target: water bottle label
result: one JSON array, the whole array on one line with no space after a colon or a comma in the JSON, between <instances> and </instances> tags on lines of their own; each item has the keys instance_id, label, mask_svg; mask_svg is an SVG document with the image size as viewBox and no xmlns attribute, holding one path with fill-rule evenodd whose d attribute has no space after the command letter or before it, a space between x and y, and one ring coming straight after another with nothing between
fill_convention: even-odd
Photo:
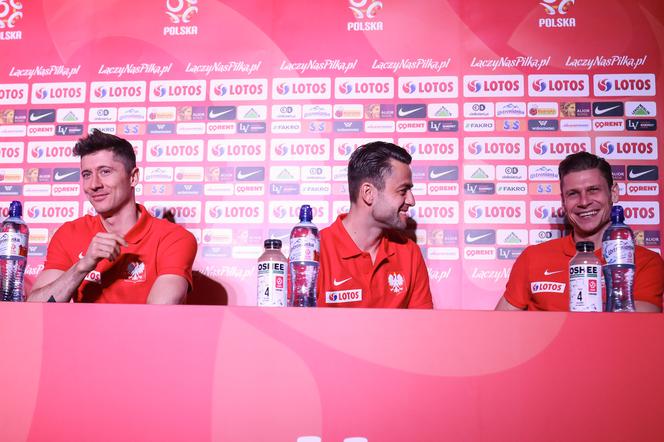
<instances>
[{"instance_id":1,"label":"water bottle label","mask_svg":"<svg viewBox=\"0 0 664 442\"><path fill-rule=\"evenodd\" d=\"M602 301L601 266L594 264L585 264L569 265L569 279L570 277L569 292L570 300L569 305L570 311L591 312L602 312Z\"/></svg>"},{"instance_id":2,"label":"water bottle label","mask_svg":"<svg viewBox=\"0 0 664 442\"><path fill-rule=\"evenodd\" d=\"M314 234L310 233L305 236L291 237L290 244L290 253L289 257L290 261L310 261L319 262L319 257L320 247L318 238Z\"/></svg>"},{"instance_id":3,"label":"water bottle label","mask_svg":"<svg viewBox=\"0 0 664 442\"><path fill-rule=\"evenodd\" d=\"M602 245L603 255L607 264L634 264L634 248L635 250L634 242L630 239L616 239L604 241Z\"/></svg>"},{"instance_id":4,"label":"water bottle label","mask_svg":"<svg viewBox=\"0 0 664 442\"><path fill-rule=\"evenodd\" d=\"M27 258L28 250L28 236L24 234L16 232L2 232L0 235L0 256L21 256Z\"/></svg>"},{"instance_id":5,"label":"water bottle label","mask_svg":"<svg viewBox=\"0 0 664 442\"><path fill-rule=\"evenodd\" d=\"M257 269L258 271L258 306L272 306L285 307L287 304L287 263L278 261L259 261Z\"/></svg>"}]
</instances>

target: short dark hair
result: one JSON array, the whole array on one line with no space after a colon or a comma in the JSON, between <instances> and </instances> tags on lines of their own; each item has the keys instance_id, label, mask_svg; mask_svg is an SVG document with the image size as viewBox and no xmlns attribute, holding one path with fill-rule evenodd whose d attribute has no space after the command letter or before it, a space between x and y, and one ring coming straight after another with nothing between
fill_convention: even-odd
<instances>
[{"instance_id":1,"label":"short dark hair","mask_svg":"<svg viewBox=\"0 0 664 442\"><path fill-rule=\"evenodd\" d=\"M411 155L403 148L395 144L381 141L375 141L363 145L353 152L350 158L348 168L348 182L349 194L351 202L356 202L359 195L360 184L367 181L374 185L379 190L384 189L384 179L386 174L391 172L391 167L390 160L395 160L409 165L412 160Z\"/></svg>"},{"instance_id":2,"label":"short dark hair","mask_svg":"<svg viewBox=\"0 0 664 442\"><path fill-rule=\"evenodd\" d=\"M103 150L111 150L116 159L123 163L128 174L136 167L136 158L134 150L131 144L126 140L111 134L105 133L95 128L90 134L84 137L80 138L74 147L73 155L82 157Z\"/></svg>"},{"instance_id":3,"label":"short dark hair","mask_svg":"<svg viewBox=\"0 0 664 442\"><path fill-rule=\"evenodd\" d=\"M577 172L587 170L598 169L606 181L610 190L613 186L613 180L611 166L605 159L585 151L581 151L567 156L559 165L558 170L561 189L562 192L562 183L563 177L573 172Z\"/></svg>"}]
</instances>

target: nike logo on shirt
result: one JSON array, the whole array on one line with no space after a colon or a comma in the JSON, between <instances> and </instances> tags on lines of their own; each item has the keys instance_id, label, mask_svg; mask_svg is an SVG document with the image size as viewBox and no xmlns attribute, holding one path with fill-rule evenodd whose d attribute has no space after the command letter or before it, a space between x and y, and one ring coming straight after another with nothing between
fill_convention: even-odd
<instances>
[{"instance_id":1,"label":"nike logo on shirt","mask_svg":"<svg viewBox=\"0 0 664 442\"><path fill-rule=\"evenodd\" d=\"M350 277L340 281L337 281L335 277L333 280L333 285L336 287L343 284L348 281L352 279L352 277Z\"/></svg>"},{"instance_id":2,"label":"nike logo on shirt","mask_svg":"<svg viewBox=\"0 0 664 442\"><path fill-rule=\"evenodd\" d=\"M564 270L553 271L549 271L547 268L544 272L544 275L547 276L553 275L559 273L560 273Z\"/></svg>"}]
</instances>

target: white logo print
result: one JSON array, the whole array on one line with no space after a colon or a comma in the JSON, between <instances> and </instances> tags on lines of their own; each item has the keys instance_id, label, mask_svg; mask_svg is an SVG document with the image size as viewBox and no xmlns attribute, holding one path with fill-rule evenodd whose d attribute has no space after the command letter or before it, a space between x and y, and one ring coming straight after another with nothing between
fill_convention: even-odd
<instances>
[{"instance_id":1,"label":"white logo print","mask_svg":"<svg viewBox=\"0 0 664 442\"><path fill-rule=\"evenodd\" d=\"M214 119L220 116L224 115L233 111L233 109L228 109L223 111L217 112L210 111L209 113L209 117L210 119Z\"/></svg>"},{"instance_id":2,"label":"white logo print","mask_svg":"<svg viewBox=\"0 0 664 442\"><path fill-rule=\"evenodd\" d=\"M596 108L595 113L597 115L601 115L603 114L619 107L618 105L614 106L613 106L602 109L598 108Z\"/></svg>"},{"instance_id":3,"label":"white logo print","mask_svg":"<svg viewBox=\"0 0 664 442\"><path fill-rule=\"evenodd\" d=\"M547 268L544 272L544 275L547 276L548 276L563 272L561 271L563 270L553 271L549 271Z\"/></svg>"},{"instance_id":4,"label":"white logo print","mask_svg":"<svg viewBox=\"0 0 664 442\"><path fill-rule=\"evenodd\" d=\"M397 294L403 291L404 287L404 277L399 273L393 272L388 275L388 282L390 289L393 293Z\"/></svg>"},{"instance_id":5,"label":"white logo print","mask_svg":"<svg viewBox=\"0 0 664 442\"><path fill-rule=\"evenodd\" d=\"M52 111L39 115L31 114L29 118L30 121L33 122L38 121L44 118L53 114L55 113Z\"/></svg>"},{"instance_id":6,"label":"white logo print","mask_svg":"<svg viewBox=\"0 0 664 442\"><path fill-rule=\"evenodd\" d=\"M398 112L398 116L400 117L404 117L424 109L424 107L418 107L413 109L407 110L399 109Z\"/></svg>"},{"instance_id":7,"label":"white logo print","mask_svg":"<svg viewBox=\"0 0 664 442\"><path fill-rule=\"evenodd\" d=\"M249 177L257 174L261 172L262 171L259 170L255 171L246 173L241 171L239 172L238 173L237 177L239 180L243 180Z\"/></svg>"},{"instance_id":8,"label":"white logo print","mask_svg":"<svg viewBox=\"0 0 664 442\"><path fill-rule=\"evenodd\" d=\"M481 239L491 235L491 233L488 233L484 234L476 236L469 234L466 236L466 240L468 243L472 243L477 241Z\"/></svg>"},{"instance_id":9,"label":"white logo print","mask_svg":"<svg viewBox=\"0 0 664 442\"><path fill-rule=\"evenodd\" d=\"M629 177L630 179L634 179L642 176L649 173L653 172L656 169L651 169L641 172L635 172L632 170L630 170Z\"/></svg>"},{"instance_id":10,"label":"white logo print","mask_svg":"<svg viewBox=\"0 0 664 442\"><path fill-rule=\"evenodd\" d=\"M64 179L68 177L78 173L78 171L72 171L74 172L70 172L62 174L61 174L58 172L55 173L54 177L56 181L59 181Z\"/></svg>"},{"instance_id":11,"label":"white logo print","mask_svg":"<svg viewBox=\"0 0 664 442\"><path fill-rule=\"evenodd\" d=\"M343 284L348 281L352 279L352 277L350 277L345 279L338 281L334 277L333 284L335 287Z\"/></svg>"},{"instance_id":12,"label":"white logo print","mask_svg":"<svg viewBox=\"0 0 664 442\"><path fill-rule=\"evenodd\" d=\"M445 171L441 172L437 172L431 171L430 176L431 179L436 179L449 174L455 171L454 169L452 169Z\"/></svg>"}]
</instances>

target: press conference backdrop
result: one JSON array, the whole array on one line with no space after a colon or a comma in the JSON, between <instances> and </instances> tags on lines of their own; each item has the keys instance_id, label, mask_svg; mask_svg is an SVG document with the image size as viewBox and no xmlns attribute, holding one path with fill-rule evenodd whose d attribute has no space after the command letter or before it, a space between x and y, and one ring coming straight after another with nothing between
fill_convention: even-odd
<instances>
[{"instance_id":1,"label":"press conference backdrop","mask_svg":"<svg viewBox=\"0 0 664 442\"><path fill-rule=\"evenodd\" d=\"M200 246L194 269L222 285L232 306L255 304L255 263L266 237L287 238L302 203L314 206L314 221L323 228L349 208L345 166L352 151L368 140L397 142L411 153L417 205L411 210L417 240L426 257L436 308L491 308L500 296L513 263L523 248L561 235L563 216L559 197L557 163L569 153L586 150L610 160L628 220L640 243L659 252L664 231L660 225L662 151L657 129L662 109L660 78L664 53L664 8L659 0L575 0L453 1L341 0L324 2L227 0L65 1L0 1L0 202L6 217L9 200L22 199L31 230L28 278L33 279L41 270L50 238L61 223L94 212L82 193L78 160L71 155L75 140L94 128L130 139L135 148L142 175L137 198L157 217L172 208L176 221L196 235Z\"/></svg>"}]
</instances>

